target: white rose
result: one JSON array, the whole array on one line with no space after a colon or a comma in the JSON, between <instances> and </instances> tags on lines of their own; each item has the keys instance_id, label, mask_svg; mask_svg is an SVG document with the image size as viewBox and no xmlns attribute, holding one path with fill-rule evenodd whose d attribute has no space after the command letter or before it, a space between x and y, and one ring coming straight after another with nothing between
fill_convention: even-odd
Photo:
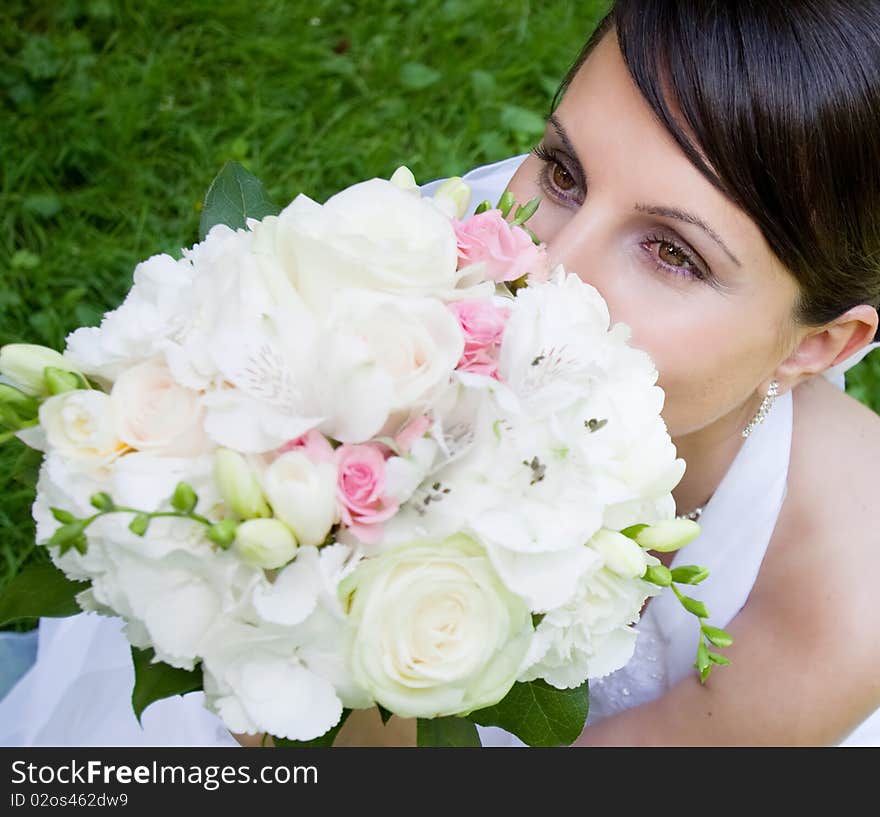
<instances>
[{"instance_id":1,"label":"white rose","mask_svg":"<svg viewBox=\"0 0 880 817\"><path fill-rule=\"evenodd\" d=\"M418 197L387 180L373 179L352 186L334 195L322 206L303 195L298 196L278 217L278 252L292 282L313 310L322 313L330 306L337 291L351 287L421 295L452 295L460 276L457 270L457 243L451 221L430 199Z\"/></svg>"},{"instance_id":2,"label":"white rose","mask_svg":"<svg viewBox=\"0 0 880 817\"><path fill-rule=\"evenodd\" d=\"M210 444L203 428L203 411L200 394L177 384L166 365L155 361L149 361L134 366L122 373L116 381L111 392L119 438L134 449L160 455L183 456L194 456L206 450Z\"/></svg>"},{"instance_id":3,"label":"white rose","mask_svg":"<svg viewBox=\"0 0 880 817\"><path fill-rule=\"evenodd\" d=\"M122 451L125 447L116 431L114 406L110 397L102 392L91 390L77 390L50 397L41 404L39 411L39 420L51 449L66 457L102 464L107 462Z\"/></svg>"},{"instance_id":4,"label":"white rose","mask_svg":"<svg viewBox=\"0 0 880 817\"><path fill-rule=\"evenodd\" d=\"M237 526L234 548L244 561L253 566L268 569L275 569L281 567L291 561L296 553L297 542L290 530L284 523L276 519L250 519Z\"/></svg>"},{"instance_id":5,"label":"white rose","mask_svg":"<svg viewBox=\"0 0 880 817\"><path fill-rule=\"evenodd\" d=\"M330 462L314 463L304 452L294 450L281 455L268 467L264 475L264 488L275 515L291 528L300 542L305 545L318 545L324 542L331 528L338 521L337 495L337 473L335 465Z\"/></svg>"},{"instance_id":6,"label":"white rose","mask_svg":"<svg viewBox=\"0 0 880 817\"><path fill-rule=\"evenodd\" d=\"M371 360L389 376L391 384L391 411L405 411L425 405L447 384L461 357L464 347L464 337L458 322L450 310L437 300L426 298L410 298L356 290L339 294L331 310L329 321L337 343L363 344Z\"/></svg>"},{"instance_id":7,"label":"white rose","mask_svg":"<svg viewBox=\"0 0 880 817\"><path fill-rule=\"evenodd\" d=\"M505 588L482 549L472 538L461 535L443 541L410 543L365 560L340 584L339 595L348 606L349 618L355 629L351 656L353 677L383 706L402 717L437 717L464 714L499 702L512 687L530 645L533 632L530 613L524 602Z\"/></svg>"},{"instance_id":8,"label":"white rose","mask_svg":"<svg viewBox=\"0 0 880 817\"><path fill-rule=\"evenodd\" d=\"M138 264L134 271L133 284L124 301L117 309L107 313L99 327L85 327L78 329L68 336L65 355L78 364L84 372L113 380L127 367L158 354L168 339L185 330L192 320L194 310L192 292L193 271L191 263L185 258L177 260L166 254L158 254Z\"/></svg>"}]
</instances>

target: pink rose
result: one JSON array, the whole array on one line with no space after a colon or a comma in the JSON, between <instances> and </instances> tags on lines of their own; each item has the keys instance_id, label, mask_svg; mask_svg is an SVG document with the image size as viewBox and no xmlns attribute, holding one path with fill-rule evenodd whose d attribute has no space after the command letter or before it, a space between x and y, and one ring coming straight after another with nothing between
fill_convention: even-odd
<instances>
[{"instance_id":1,"label":"pink rose","mask_svg":"<svg viewBox=\"0 0 880 817\"><path fill-rule=\"evenodd\" d=\"M535 245L527 232L520 227L512 227L503 217L499 209L491 209L462 221L453 219L453 225L457 239L460 269L473 264L484 263L486 278L497 282L512 281L530 273L542 280L546 277L547 260L543 245Z\"/></svg>"},{"instance_id":2,"label":"pink rose","mask_svg":"<svg viewBox=\"0 0 880 817\"><path fill-rule=\"evenodd\" d=\"M279 448L276 453L280 455L294 450L302 450L313 463L333 463L335 456L334 450L328 439L315 428L298 437L289 441Z\"/></svg>"},{"instance_id":3,"label":"pink rose","mask_svg":"<svg viewBox=\"0 0 880 817\"><path fill-rule=\"evenodd\" d=\"M369 444L344 444L334 451L337 465L337 497L341 522L358 538L366 544L376 544L381 537L383 528L381 523L393 516L398 511L399 503L385 494L385 458L377 446Z\"/></svg>"},{"instance_id":4,"label":"pink rose","mask_svg":"<svg viewBox=\"0 0 880 817\"><path fill-rule=\"evenodd\" d=\"M450 308L457 317L463 332L465 340L464 352L457 366L459 370L492 377L498 379L498 355L506 323L510 315L510 309L487 300L465 300L450 304Z\"/></svg>"}]
</instances>

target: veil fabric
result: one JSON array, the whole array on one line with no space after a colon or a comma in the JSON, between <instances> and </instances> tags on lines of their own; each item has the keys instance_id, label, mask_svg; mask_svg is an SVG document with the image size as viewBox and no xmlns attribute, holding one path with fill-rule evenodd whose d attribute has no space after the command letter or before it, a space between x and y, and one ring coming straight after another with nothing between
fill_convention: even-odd
<instances>
[{"instance_id":1,"label":"veil fabric","mask_svg":"<svg viewBox=\"0 0 880 817\"><path fill-rule=\"evenodd\" d=\"M122 620L87 612L65 620L41 619L36 661L0 703L0 746L239 746L217 717L204 708L201 691L155 702L145 712L139 725L130 708L133 677L129 645L122 633ZM745 604L756 578L785 496L792 431L792 397L788 392L777 400L764 423L746 440L701 517L701 535L676 557L674 565L681 559L709 566L712 576L694 593L708 605L713 625L726 626ZM640 633L633 660L625 668L592 685L590 723L620 710L653 699L691 671L697 636L694 617L684 612L670 593L655 596L638 625ZM485 198L495 203L527 153L474 169L463 177L471 187L471 211ZM840 745L880 745L880 709ZM479 727L483 745L522 745L514 736L494 727ZM874 344L825 374L842 389L844 372L879 344ZM442 179L422 186L422 193L429 196Z\"/></svg>"}]
</instances>

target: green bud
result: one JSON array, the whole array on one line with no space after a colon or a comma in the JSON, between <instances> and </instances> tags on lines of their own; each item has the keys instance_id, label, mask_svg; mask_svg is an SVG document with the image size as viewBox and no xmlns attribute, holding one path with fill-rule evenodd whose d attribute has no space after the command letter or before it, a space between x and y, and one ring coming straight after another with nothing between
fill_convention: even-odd
<instances>
[{"instance_id":1,"label":"green bud","mask_svg":"<svg viewBox=\"0 0 880 817\"><path fill-rule=\"evenodd\" d=\"M492 203L488 200L484 200L475 208L474 214L480 214L489 210L493 209Z\"/></svg>"},{"instance_id":2,"label":"green bud","mask_svg":"<svg viewBox=\"0 0 880 817\"><path fill-rule=\"evenodd\" d=\"M60 547L63 554L73 546L75 542L83 533L85 526L84 520L77 520L64 524L55 531L46 544L48 547L55 546Z\"/></svg>"},{"instance_id":3,"label":"green bud","mask_svg":"<svg viewBox=\"0 0 880 817\"><path fill-rule=\"evenodd\" d=\"M147 514L141 513L136 514L128 526L131 532L138 536L145 536L151 520Z\"/></svg>"},{"instance_id":4,"label":"green bud","mask_svg":"<svg viewBox=\"0 0 880 817\"><path fill-rule=\"evenodd\" d=\"M55 519L62 524L68 524L77 521L77 518L71 513L62 509L56 508L50 508L50 511Z\"/></svg>"},{"instance_id":5,"label":"green bud","mask_svg":"<svg viewBox=\"0 0 880 817\"><path fill-rule=\"evenodd\" d=\"M708 610L703 602L688 596L681 596L680 600L684 608L689 612L700 618L707 618L709 614Z\"/></svg>"},{"instance_id":6,"label":"green bud","mask_svg":"<svg viewBox=\"0 0 880 817\"><path fill-rule=\"evenodd\" d=\"M433 200L448 216L463 219L467 212L471 196L470 186L459 177L455 176L447 179L439 185L433 196Z\"/></svg>"},{"instance_id":7,"label":"green bud","mask_svg":"<svg viewBox=\"0 0 880 817\"><path fill-rule=\"evenodd\" d=\"M668 587L672 582L671 573L668 568L662 565L648 565L641 579L661 587Z\"/></svg>"},{"instance_id":8,"label":"green bud","mask_svg":"<svg viewBox=\"0 0 880 817\"><path fill-rule=\"evenodd\" d=\"M390 182L396 186L404 190L416 190L418 187L413 173L405 166L399 166L394 172L390 178Z\"/></svg>"},{"instance_id":9,"label":"green bud","mask_svg":"<svg viewBox=\"0 0 880 817\"><path fill-rule=\"evenodd\" d=\"M679 549L695 539L700 531L700 526L694 521L683 518L674 519L661 521L646 527L637 533L634 538L643 548L660 552L671 552Z\"/></svg>"},{"instance_id":10,"label":"green bud","mask_svg":"<svg viewBox=\"0 0 880 817\"><path fill-rule=\"evenodd\" d=\"M259 517L267 517L271 514L256 476L244 457L231 449L221 448L216 451L214 458L213 476L223 501L232 512L244 519Z\"/></svg>"},{"instance_id":11,"label":"green bud","mask_svg":"<svg viewBox=\"0 0 880 817\"><path fill-rule=\"evenodd\" d=\"M730 659L723 655L712 651L707 651L708 658L713 664L720 665L730 665L731 663Z\"/></svg>"},{"instance_id":12,"label":"green bud","mask_svg":"<svg viewBox=\"0 0 880 817\"><path fill-rule=\"evenodd\" d=\"M505 191L500 198L497 205L497 209L501 211L503 218L506 219L511 209L515 203L515 199L513 193L510 191Z\"/></svg>"},{"instance_id":13,"label":"green bud","mask_svg":"<svg viewBox=\"0 0 880 817\"><path fill-rule=\"evenodd\" d=\"M279 520L274 519L253 519L243 522L237 529L235 537L235 548L243 560L254 566L266 569L275 569L283 566L294 558L298 545L297 541L290 528Z\"/></svg>"},{"instance_id":14,"label":"green bud","mask_svg":"<svg viewBox=\"0 0 880 817\"><path fill-rule=\"evenodd\" d=\"M649 526L645 524L638 524L622 529L620 532L625 536L632 539L636 540L640 532L648 528Z\"/></svg>"},{"instance_id":15,"label":"green bud","mask_svg":"<svg viewBox=\"0 0 880 817\"><path fill-rule=\"evenodd\" d=\"M183 513L191 513L195 508L198 501L197 495L191 485L185 482L181 481L177 485L171 499L171 504L174 509Z\"/></svg>"},{"instance_id":16,"label":"green bud","mask_svg":"<svg viewBox=\"0 0 880 817\"><path fill-rule=\"evenodd\" d=\"M9 378L21 391L34 396L45 396L49 393L44 374L47 367L54 367L68 372L70 364L60 353L48 347L30 344L9 344L0 348L0 373Z\"/></svg>"},{"instance_id":17,"label":"green bud","mask_svg":"<svg viewBox=\"0 0 880 817\"><path fill-rule=\"evenodd\" d=\"M672 580L677 583L695 585L701 582L709 576L709 571L706 567L695 565L687 565L675 568L671 571L672 575Z\"/></svg>"},{"instance_id":18,"label":"green bud","mask_svg":"<svg viewBox=\"0 0 880 817\"><path fill-rule=\"evenodd\" d=\"M84 382L80 376L75 373L56 367L49 366L44 369L44 377L49 395L56 395L84 388Z\"/></svg>"},{"instance_id":19,"label":"green bud","mask_svg":"<svg viewBox=\"0 0 880 817\"><path fill-rule=\"evenodd\" d=\"M706 644L701 639L697 651L696 666L700 671L701 673L709 667L711 662L710 661Z\"/></svg>"},{"instance_id":20,"label":"green bud","mask_svg":"<svg viewBox=\"0 0 880 817\"><path fill-rule=\"evenodd\" d=\"M709 641L714 645L718 647L723 648L730 646L734 641L728 632L720 628L705 624L700 628Z\"/></svg>"},{"instance_id":21,"label":"green bud","mask_svg":"<svg viewBox=\"0 0 880 817\"><path fill-rule=\"evenodd\" d=\"M525 205L518 207L516 211L512 226L520 226L525 223L528 219L532 217L537 210L540 203L540 197L534 197Z\"/></svg>"},{"instance_id":22,"label":"green bud","mask_svg":"<svg viewBox=\"0 0 880 817\"><path fill-rule=\"evenodd\" d=\"M212 525L207 531L206 537L223 549L228 549L235 540L238 523L234 520L230 519L226 519Z\"/></svg>"},{"instance_id":23,"label":"green bud","mask_svg":"<svg viewBox=\"0 0 880 817\"><path fill-rule=\"evenodd\" d=\"M101 511L107 512L111 511L116 507L110 495L105 492L99 492L94 494L90 498L90 502L92 506Z\"/></svg>"}]
</instances>

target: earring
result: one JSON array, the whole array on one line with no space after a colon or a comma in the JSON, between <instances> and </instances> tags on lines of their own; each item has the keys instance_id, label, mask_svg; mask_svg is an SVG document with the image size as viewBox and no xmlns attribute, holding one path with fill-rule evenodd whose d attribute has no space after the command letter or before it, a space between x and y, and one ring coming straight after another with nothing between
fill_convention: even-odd
<instances>
[{"instance_id":1,"label":"earring","mask_svg":"<svg viewBox=\"0 0 880 817\"><path fill-rule=\"evenodd\" d=\"M747 438L758 425L763 422L770 410L774 401L778 395L779 388L779 384L776 380L772 380L770 385L768 391L757 412L747 425L742 432L742 437Z\"/></svg>"}]
</instances>

